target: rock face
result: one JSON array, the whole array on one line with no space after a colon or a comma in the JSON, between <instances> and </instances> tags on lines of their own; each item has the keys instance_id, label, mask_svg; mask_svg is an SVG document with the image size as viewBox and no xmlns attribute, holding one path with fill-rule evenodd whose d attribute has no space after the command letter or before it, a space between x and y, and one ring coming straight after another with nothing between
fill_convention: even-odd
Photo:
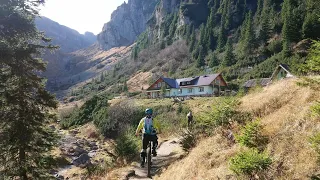
<instances>
[{"instance_id":1,"label":"rock face","mask_svg":"<svg viewBox=\"0 0 320 180\"><path fill-rule=\"evenodd\" d=\"M84 36L78 32L77 31L62 25L48 18L44 17L36 18L36 21L35 21L37 29L44 32L47 37L52 38L52 41L55 46L56 45L60 46L59 52L60 51L64 53L72 52L80 49L88 47L94 43L95 41L96 43L96 38L94 34L89 32L86 32Z\"/></svg>"},{"instance_id":2,"label":"rock face","mask_svg":"<svg viewBox=\"0 0 320 180\"><path fill-rule=\"evenodd\" d=\"M148 23L149 29L148 35L149 37L153 37L153 39L157 39L161 37L161 28L165 20L165 17L172 13L175 13L179 11L179 7L181 2L181 0L161 0L158 6L156 7L155 12ZM180 19L184 18L181 14L181 18L179 14L179 22L180 20ZM182 22L181 21L181 25L183 25L186 23Z\"/></svg>"},{"instance_id":3,"label":"rock face","mask_svg":"<svg viewBox=\"0 0 320 180\"><path fill-rule=\"evenodd\" d=\"M106 23L103 28L102 32L99 34L97 38L101 48L105 50L112 49L110 48L121 46L126 46L132 44L136 39L146 28L146 23L150 18L155 8L157 3L160 0L129 0L128 3L124 3L120 6L112 13L110 22Z\"/></svg>"}]
</instances>

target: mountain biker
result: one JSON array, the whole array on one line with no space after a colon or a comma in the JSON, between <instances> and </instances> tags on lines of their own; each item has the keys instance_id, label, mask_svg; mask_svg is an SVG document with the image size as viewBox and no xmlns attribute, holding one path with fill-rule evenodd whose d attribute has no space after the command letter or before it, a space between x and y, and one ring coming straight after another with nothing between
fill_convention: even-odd
<instances>
[{"instance_id":1,"label":"mountain biker","mask_svg":"<svg viewBox=\"0 0 320 180\"><path fill-rule=\"evenodd\" d=\"M188 127L190 127L190 126L193 121L193 116L191 110L190 110L187 115L188 121Z\"/></svg>"},{"instance_id":2,"label":"mountain biker","mask_svg":"<svg viewBox=\"0 0 320 180\"><path fill-rule=\"evenodd\" d=\"M145 110L146 117L142 118L136 130L136 136L139 136L139 132L142 130L143 135L142 136L143 147L140 154L141 158L141 167L144 167L144 164L146 155L146 151L149 141L152 141L153 143L152 152L153 156L157 156L156 148L157 148L158 143L157 130L160 131L160 127L158 122L152 118L153 110L149 108Z\"/></svg>"}]
</instances>

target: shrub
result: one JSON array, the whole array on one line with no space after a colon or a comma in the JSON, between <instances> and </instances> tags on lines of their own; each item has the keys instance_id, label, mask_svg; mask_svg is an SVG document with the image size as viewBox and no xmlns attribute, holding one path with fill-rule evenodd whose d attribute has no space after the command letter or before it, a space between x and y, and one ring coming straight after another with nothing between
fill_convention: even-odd
<instances>
[{"instance_id":1,"label":"shrub","mask_svg":"<svg viewBox=\"0 0 320 180\"><path fill-rule=\"evenodd\" d=\"M125 101L118 103L108 108L104 108L94 113L93 117L94 123L105 137L115 137L119 134L125 131L130 125L134 125L136 126L144 115L144 111L140 108L136 106L133 102L129 101Z\"/></svg>"},{"instance_id":2,"label":"shrub","mask_svg":"<svg viewBox=\"0 0 320 180\"><path fill-rule=\"evenodd\" d=\"M139 147L139 141L134 136L134 131L133 129L129 129L128 131L119 136L116 140L115 152L117 156L118 157L123 158L130 161L137 157L138 157Z\"/></svg>"},{"instance_id":3,"label":"shrub","mask_svg":"<svg viewBox=\"0 0 320 180\"><path fill-rule=\"evenodd\" d=\"M318 161L320 164L320 134L319 132L313 135L313 136L309 138L309 141L312 147L316 152L318 156Z\"/></svg>"},{"instance_id":4,"label":"shrub","mask_svg":"<svg viewBox=\"0 0 320 180\"><path fill-rule=\"evenodd\" d=\"M62 128L67 128L78 125L82 125L88 122L93 120L93 114L103 108L108 106L108 99L102 95L98 96L94 96L83 104L83 106L78 110L76 110L69 115L71 116L65 117L66 118L62 119L61 124Z\"/></svg>"},{"instance_id":5,"label":"shrub","mask_svg":"<svg viewBox=\"0 0 320 180\"><path fill-rule=\"evenodd\" d=\"M320 117L320 102L316 102L312 107L311 105L311 116L314 117Z\"/></svg>"},{"instance_id":6,"label":"shrub","mask_svg":"<svg viewBox=\"0 0 320 180\"><path fill-rule=\"evenodd\" d=\"M268 51L270 51L271 54L276 54L282 51L282 42L279 38L279 40L275 40L271 42L270 43L267 47Z\"/></svg>"},{"instance_id":7,"label":"shrub","mask_svg":"<svg viewBox=\"0 0 320 180\"><path fill-rule=\"evenodd\" d=\"M232 98L223 98L225 99L220 99L213 107L213 109L209 112L200 116L198 121L196 127L204 130L205 131L209 130L211 132L213 127L224 126L229 126L231 122L235 121L241 123L247 119L252 117L251 116L250 114L249 114L236 111L236 107L239 103L238 99Z\"/></svg>"},{"instance_id":8,"label":"shrub","mask_svg":"<svg viewBox=\"0 0 320 180\"><path fill-rule=\"evenodd\" d=\"M298 80L297 85L304 87L309 87L314 90L317 91L319 91L320 89L320 78L318 77L304 77L299 81Z\"/></svg>"},{"instance_id":9,"label":"shrub","mask_svg":"<svg viewBox=\"0 0 320 180\"><path fill-rule=\"evenodd\" d=\"M230 169L235 173L238 175L246 175L253 176L269 168L269 167L272 163L272 159L265 153L261 153L256 149L249 149L249 150L241 152L236 155L230 159Z\"/></svg>"},{"instance_id":10,"label":"shrub","mask_svg":"<svg viewBox=\"0 0 320 180\"><path fill-rule=\"evenodd\" d=\"M43 156L40 161L40 164L44 167L48 169L53 168L61 167L65 166L70 165L70 162L64 157L59 157L47 156Z\"/></svg>"},{"instance_id":11,"label":"shrub","mask_svg":"<svg viewBox=\"0 0 320 180\"><path fill-rule=\"evenodd\" d=\"M111 169L112 169L114 164L111 162L105 161L105 162L97 164L92 164L86 167L87 173L87 174L89 177L92 176L102 176L106 175L107 172Z\"/></svg>"},{"instance_id":12,"label":"shrub","mask_svg":"<svg viewBox=\"0 0 320 180\"><path fill-rule=\"evenodd\" d=\"M267 137L262 135L261 133L262 129L262 127L260 124L259 120L258 120L251 122L247 123L245 127L242 128L239 135L236 135L236 140L240 145L245 146L251 148L260 148L267 143Z\"/></svg>"},{"instance_id":13,"label":"shrub","mask_svg":"<svg viewBox=\"0 0 320 180\"><path fill-rule=\"evenodd\" d=\"M189 151L192 148L196 146L197 139L195 133L188 130L184 130L186 131L182 131L181 138L182 136L180 144L182 145L182 147L185 151Z\"/></svg>"}]
</instances>

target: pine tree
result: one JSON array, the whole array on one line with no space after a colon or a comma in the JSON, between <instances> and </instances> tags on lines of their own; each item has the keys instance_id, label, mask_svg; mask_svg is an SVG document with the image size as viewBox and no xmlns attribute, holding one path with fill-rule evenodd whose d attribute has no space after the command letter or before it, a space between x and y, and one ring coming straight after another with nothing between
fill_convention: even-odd
<instances>
[{"instance_id":1,"label":"pine tree","mask_svg":"<svg viewBox=\"0 0 320 180\"><path fill-rule=\"evenodd\" d=\"M205 58L204 60L205 57L204 48L205 47L201 46L199 48L199 54L197 59L196 64L198 68L205 66Z\"/></svg>"},{"instance_id":2,"label":"pine tree","mask_svg":"<svg viewBox=\"0 0 320 180\"><path fill-rule=\"evenodd\" d=\"M185 37L187 45L189 45L190 41L190 37L192 32L192 28L190 24L189 23L186 27L186 33Z\"/></svg>"},{"instance_id":3,"label":"pine tree","mask_svg":"<svg viewBox=\"0 0 320 180\"><path fill-rule=\"evenodd\" d=\"M100 77L100 82L103 82L105 77L103 72L102 74L101 72Z\"/></svg>"},{"instance_id":4,"label":"pine tree","mask_svg":"<svg viewBox=\"0 0 320 180\"><path fill-rule=\"evenodd\" d=\"M217 57L216 53L211 53L209 57L209 65L210 67L214 67L219 65L219 59Z\"/></svg>"},{"instance_id":5,"label":"pine tree","mask_svg":"<svg viewBox=\"0 0 320 180\"><path fill-rule=\"evenodd\" d=\"M320 37L320 33L319 35L320 29L320 23L319 18L316 13L312 12L311 13L307 13L307 15L304 21L303 26L303 37L306 38L314 39L315 40Z\"/></svg>"},{"instance_id":6,"label":"pine tree","mask_svg":"<svg viewBox=\"0 0 320 180\"><path fill-rule=\"evenodd\" d=\"M214 3L212 11L213 13L213 19L212 17L213 21L213 27L217 26L219 22L218 13L218 9L220 4L219 0L214 0Z\"/></svg>"},{"instance_id":7,"label":"pine tree","mask_svg":"<svg viewBox=\"0 0 320 180\"><path fill-rule=\"evenodd\" d=\"M218 35L217 48L218 51L221 51L225 45L225 41L226 37L225 30L223 27L224 26L220 27L220 30Z\"/></svg>"},{"instance_id":8,"label":"pine tree","mask_svg":"<svg viewBox=\"0 0 320 180\"><path fill-rule=\"evenodd\" d=\"M294 0L284 0L284 2L282 8L281 14L283 22L282 34L283 40L283 41L287 41L286 44L290 44L293 42L297 42L301 39L301 35L302 25L303 24L302 19L301 19L303 15L300 15L305 11L300 8L296 7L297 3L294 3Z\"/></svg>"},{"instance_id":9,"label":"pine tree","mask_svg":"<svg viewBox=\"0 0 320 180\"><path fill-rule=\"evenodd\" d=\"M200 38L198 43L200 44L198 45L204 45L205 43L204 44L205 40L206 30L204 24L201 24L200 27Z\"/></svg>"},{"instance_id":10,"label":"pine tree","mask_svg":"<svg viewBox=\"0 0 320 180\"><path fill-rule=\"evenodd\" d=\"M233 51L232 42L230 38L227 41L225 54L222 63L223 66L229 66L233 65L235 60L234 61L235 57L233 53Z\"/></svg>"},{"instance_id":11,"label":"pine tree","mask_svg":"<svg viewBox=\"0 0 320 180\"><path fill-rule=\"evenodd\" d=\"M291 44L290 46L290 41L286 40L283 40L283 44L282 48L283 46L282 53L282 57L285 58L290 56L291 54L291 46L290 48Z\"/></svg>"},{"instance_id":12,"label":"pine tree","mask_svg":"<svg viewBox=\"0 0 320 180\"><path fill-rule=\"evenodd\" d=\"M246 54L251 54L253 51L255 38L254 40L254 34L252 22L252 15L251 10L247 15L245 23L246 22L244 35L243 44L243 53Z\"/></svg>"},{"instance_id":13,"label":"pine tree","mask_svg":"<svg viewBox=\"0 0 320 180\"><path fill-rule=\"evenodd\" d=\"M209 50L214 48L213 28L214 28L214 10L212 7L211 10L210 15L207 21L205 29L206 29L205 41L206 39L205 45L207 49L208 52Z\"/></svg>"},{"instance_id":14,"label":"pine tree","mask_svg":"<svg viewBox=\"0 0 320 180\"><path fill-rule=\"evenodd\" d=\"M171 45L173 41L174 36L177 28L178 14L179 13L175 13L174 16L174 17L170 25L169 30L169 36L167 41L169 46L170 45Z\"/></svg>"},{"instance_id":15,"label":"pine tree","mask_svg":"<svg viewBox=\"0 0 320 180\"><path fill-rule=\"evenodd\" d=\"M195 31L193 26L191 35L190 40L189 52L193 52L195 48L196 40L196 36Z\"/></svg>"},{"instance_id":16,"label":"pine tree","mask_svg":"<svg viewBox=\"0 0 320 180\"><path fill-rule=\"evenodd\" d=\"M207 19L206 28L208 33L212 33L213 32L214 24L214 20L215 22L214 18L215 14L214 16L214 10L215 9L211 8L209 18Z\"/></svg>"},{"instance_id":17,"label":"pine tree","mask_svg":"<svg viewBox=\"0 0 320 180\"><path fill-rule=\"evenodd\" d=\"M197 59L199 55L200 49L200 47L196 48L192 51L192 57L194 60L198 60Z\"/></svg>"},{"instance_id":18,"label":"pine tree","mask_svg":"<svg viewBox=\"0 0 320 180\"><path fill-rule=\"evenodd\" d=\"M264 0L258 0L257 3L257 9L255 15L255 20L257 21L257 25L260 21L260 18L262 13L263 1Z\"/></svg>"},{"instance_id":19,"label":"pine tree","mask_svg":"<svg viewBox=\"0 0 320 180\"><path fill-rule=\"evenodd\" d=\"M312 46L310 50L310 52L307 58L306 65L304 71L308 72L306 73L320 74L320 41L314 41Z\"/></svg>"},{"instance_id":20,"label":"pine tree","mask_svg":"<svg viewBox=\"0 0 320 180\"><path fill-rule=\"evenodd\" d=\"M137 60L138 56L138 48L136 44L133 48L132 53L132 58L135 60Z\"/></svg>"},{"instance_id":21,"label":"pine tree","mask_svg":"<svg viewBox=\"0 0 320 180\"><path fill-rule=\"evenodd\" d=\"M1 69L0 78L0 90L1 88L0 107L0 174L1 178L8 179L14 179L18 177L23 180L32 179L47 179L46 174L46 169L41 161L45 153L49 152L55 141L55 137L52 131L48 130L45 126L45 124L49 118L49 109L58 107L53 95L46 91L43 78L39 77L39 72L45 71L45 64L39 57L44 49L54 47L46 44L50 41L36 30L34 21L37 13L37 9L41 1L21 0L12 1L10 0L3 0L0 4L1 23L2 27L0 30L0 65Z\"/></svg>"},{"instance_id":22,"label":"pine tree","mask_svg":"<svg viewBox=\"0 0 320 180\"><path fill-rule=\"evenodd\" d=\"M128 91L127 81L126 79L124 80L123 91L126 92Z\"/></svg>"},{"instance_id":23,"label":"pine tree","mask_svg":"<svg viewBox=\"0 0 320 180\"><path fill-rule=\"evenodd\" d=\"M270 37L271 29L270 19L271 17L269 15L270 7L269 0L265 0L264 3L262 13L260 19L260 24L259 39L262 44L265 44Z\"/></svg>"},{"instance_id":24,"label":"pine tree","mask_svg":"<svg viewBox=\"0 0 320 180\"><path fill-rule=\"evenodd\" d=\"M223 25L224 29L229 30L231 29L232 21L232 16L233 16L231 12L232 12L231 0L225 0L224 3L223 7L222 22L224 23Z\"/></svg>"}]
</instances>

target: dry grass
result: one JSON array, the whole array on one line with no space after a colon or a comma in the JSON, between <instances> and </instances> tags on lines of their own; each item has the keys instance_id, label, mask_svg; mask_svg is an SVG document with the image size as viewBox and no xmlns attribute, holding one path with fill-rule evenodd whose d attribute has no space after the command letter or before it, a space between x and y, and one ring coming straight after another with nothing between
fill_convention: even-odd
<instances>
[{"instance_id":1,"label":"dry grass","mask_svg":"<svg viewBox=\"0 0 320 180\"><path fill-rule=\"evenodd\" d=\"M189 180L219 179L236 179L228 168L228 158L233 155L238 151L239 147L234 145L230 145L225 138L219 135L215 135L214 137L202 140L198 146L190 152L190 154L184 159L176 162L169 166L168 170L164 171L164 173L154 179L164 180L171 179L180 180L191 179Z\"/></svg>"},{"instance_id":2,"label":"dry grass","mask_svg":"<svg viewBox=\"0 0 320 180\"><path fill-rule=\"evenodd\" d=\"M127 84L129 92L138 92L142 91L142 87L144 91L145 90L149 87L148 81L152 76L153 75L149 72L139 72L130 78L127 82Z\"/></svg>"},{"instance_id":3,"label":"dry grass","mask_svg":"<svg viewBox=\"0 0 320 180\"><path fill-rule=\"evenodd\" d=\"M310 106L320 99L320 93L308 87L299 87L295 78L278 82L260 91L255 91L241 99L242 104L240 105L239 110L252 112L257 116L261 117L261 122L264 126L263 133L269 137L269 142L266 149L273 159L272 167L266 173L267 179L309 179L312 175L320 173L320 167L317 163L317 154L310 146L308 139L312 134L320 131L320 125L317 119L310 117ZM239 145L230 145L225 138L219 135L215 135L200 142L200 144L184 159L171 165L167 170L155 179L237 179L229 169L228 162L230 157L240 150ZM199 101L197 105L197 98L194 102L190 101L197 111L202 111L206 106L214 103L213 97L204 103Z\"/></svg>"},{"instance_id":4,"label":"dry grass","mask_svg":"<svg viewBox=\"0 0 320 180\"><path fill-rule=\"evenodd\" d=\"M309 117L310 107L316 100L320 100L320 93L307 87L303 88L296 85L297 79L291 79L289 80L284 80L264 89L261 93L255 94L251 94L243 98L241 108L244 110L250 111L262 117L262 122L265 126L264 132L272 139L268 145L268 151L271 152L275 160L273 171L271 174L272 177L280 177L284 179L304 179L311 176L315 172L320 172L320 169L316 161L316 154L311 148L308 142L308 138L315 132L320 131L320 127L318 122Z\"/></svg>"}]
</instances>

